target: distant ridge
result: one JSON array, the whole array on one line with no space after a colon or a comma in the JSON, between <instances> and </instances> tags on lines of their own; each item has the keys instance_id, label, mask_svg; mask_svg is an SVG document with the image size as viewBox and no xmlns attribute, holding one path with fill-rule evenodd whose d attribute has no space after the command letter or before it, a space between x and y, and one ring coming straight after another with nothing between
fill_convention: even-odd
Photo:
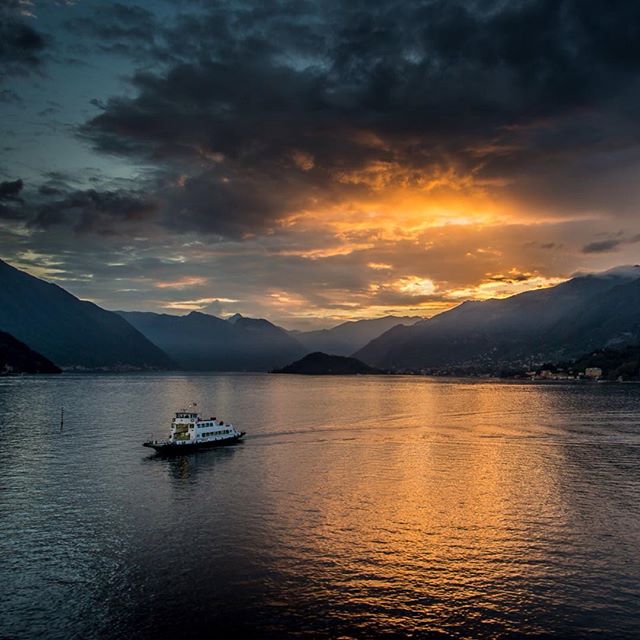
<instances>
[{"instance_id":1,"label":"distant ridge","mask_svg":"<svg viewBox=\"0 0 640 640\"><path fill-rule=\"evenodd\" d=\"M305 332L295 332L293 336L310 351L319 351L339 355L350 355L362 348L369 342L396 325L411 325L424 319L420 317L408 316L385 316L385 317L344 322L332 328Z\"/></svg>"},{"instance_id":2,"label":"distant ridge","mask_svg":"<svg viewBox=\"0 0 640 640\"><path fill-rule=\"evenodd\" d=\"M63 368L96 370L167 369L175 366L166 354L148 340L121 317L90 302L80 300L57 285L46 282L17 269L0 260L0 330L7 332Z\"/></svg>"},{"instance_id":3,"label":"distant ridge","mask_svg":"<svg viewBox=\"0 0 640 640\"><path fill-rule=\"evenodd\" d=\"M334 375L381 374L385 372L378 369L374 368L355 358L335 355L331 355L320 352L314 352L280 369L273 370L272 373L279 374L327 375Z\"/></svg>"},{"instance_id":4,"label":"distant ridge","mask_svg":"<svg viewBox=\"0 0 640 640\"><path fill-rule=\"evenodd\" d=\"M162 349L185 370L216 371L266 371L283 365L306 352L304 347L285 330L264 319L247 318L238 314L226 320L207 314L195 311L183 316L178 316L148 312L127 312L119 311L120 315L134 326L151 341Z\"/></svg>"}]
</instances>

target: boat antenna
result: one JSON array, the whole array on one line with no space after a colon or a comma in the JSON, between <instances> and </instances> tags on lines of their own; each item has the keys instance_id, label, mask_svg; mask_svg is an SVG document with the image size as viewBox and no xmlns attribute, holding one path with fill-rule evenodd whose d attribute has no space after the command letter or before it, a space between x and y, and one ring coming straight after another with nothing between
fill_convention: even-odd
<instances>
[{"instance_id":1,"label":"boat antenna","mask_svg":"<svg viewBox=\"0 0 640 640\"><path fill-rule=\"evenodd\" d=\"M63 431L64 421L64 408L62 405L61 409L60 420L60 429L61 433Z\"/></svg>"}]
</instances>

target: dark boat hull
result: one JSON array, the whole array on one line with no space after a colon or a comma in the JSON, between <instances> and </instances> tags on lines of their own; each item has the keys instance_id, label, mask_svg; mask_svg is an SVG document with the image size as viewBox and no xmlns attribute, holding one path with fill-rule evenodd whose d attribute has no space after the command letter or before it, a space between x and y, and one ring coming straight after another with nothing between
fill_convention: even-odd
<instances>
[{"instance_id":1,"label":"dark boat hull","mask_svg":"<svg viewBox=\"0 0 640 640\"><path fill-rule=\"evenodd\" d=\"M246 432L242 432L237 436L221 440L184 444L147 442L143 443L143 446L154 449L158 453L169 455L183 454L191 452L227 446L235 444L241 440Z\"/></svg>"}]
</instances>

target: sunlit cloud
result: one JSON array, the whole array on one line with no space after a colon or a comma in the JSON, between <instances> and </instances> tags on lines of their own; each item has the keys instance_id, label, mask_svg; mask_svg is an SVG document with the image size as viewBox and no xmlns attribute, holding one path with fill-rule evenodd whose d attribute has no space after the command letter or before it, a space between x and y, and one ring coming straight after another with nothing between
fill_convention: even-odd
<instances>
[{"instance_id":1,"label":"sunlit cloud","mask_svg":"<svg viewBox=\"0 0 640 640\"><path fill-rule=\"evenodd\" d=\"M415 276L407 276L401 278L394 283L394 286L401 292L414 296L428 296L433 295L436 291L436 286L432 280Z\"/></svg>"},{"instance_id":2,"label":"sunlit cloud","mask_svg":"<svg viewBox=\"0 0 640 640\"><path fill-rule=\"evenodd\" d=\"M330 247L313 249L315 248L291 250L286 249L278 251L278 255L289 256L295 256L311 260L315 260L337 256L343 256L348 255L356 251L371 249L375 247L375 243L346 243L334 245Z\"/></svg>"},{"instance_id":3,"label":"sunlit cloud","mask_svg":"<svg viewBox=\"0 0 640 640\"><path fill-rule=\"evenodd\" d=\"M451 290L446 293L447 298L454 300L484 300L494 298L504 298L531 290L549 287L559 284L565 280L565 278L555 277L546 277L527 273L525 277L520 278L516 277L488 276L486 280L475 286Z\"/></svg>"},{"instance_id":4,"label":"sunlit cloud","mask_svg":"<svg viewBox=\"0 0 640 640\"><path fill-rule=\"evenodd\" d=\"M168 302L163 305L165 309L179 311L200 311L205 309L214 303L221 303L225 304L238 302L238 300L230 298L221 298L212 297L208 298L201 298L193 300L186 300L172 301Z\"/></svg>"},{"instance_id":5,"label":"sunlit cloud","mask_svg":"<svg viewBox=\"0 0 640 640\"><path fill-rule=\"evenodd\" d=\"M180 289L182 288L201 285L207 282L207 279L204 277L185 277L174 281L156 282L155 287L160 289L173 288Z\"/></svg>"},{"instance_id":6,"label":"sunlit cloud","mask_svg":"<svg viewBox=\"0 0 640 640\"><path fill-rule=\"evenodd\" d=\"M303 151L297 150L293 152L292 157L294 163L297 167L303 171L309 171L314 168L315 164L314 158L312 154Z\"/></svg>"}]
</instances>

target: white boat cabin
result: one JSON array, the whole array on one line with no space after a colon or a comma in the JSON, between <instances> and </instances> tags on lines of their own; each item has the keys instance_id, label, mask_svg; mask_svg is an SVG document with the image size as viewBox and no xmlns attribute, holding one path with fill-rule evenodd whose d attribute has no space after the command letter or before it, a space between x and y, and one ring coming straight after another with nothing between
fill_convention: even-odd
<instances>
[{"instance_id":1,"label":"white boat cabin","mask_svg":"<svg viewBox=\"0 0 640 640\"><path fill-rule=\"evenodd\" d=\"M176 413L171 425L170 441L180 443L187 442L191 443L206 442L231 438L240 435L232 425L223 421L219 420L214 416L204 420L198 413L189 411L176 412Z\"/></svg>"}]
</instances>

